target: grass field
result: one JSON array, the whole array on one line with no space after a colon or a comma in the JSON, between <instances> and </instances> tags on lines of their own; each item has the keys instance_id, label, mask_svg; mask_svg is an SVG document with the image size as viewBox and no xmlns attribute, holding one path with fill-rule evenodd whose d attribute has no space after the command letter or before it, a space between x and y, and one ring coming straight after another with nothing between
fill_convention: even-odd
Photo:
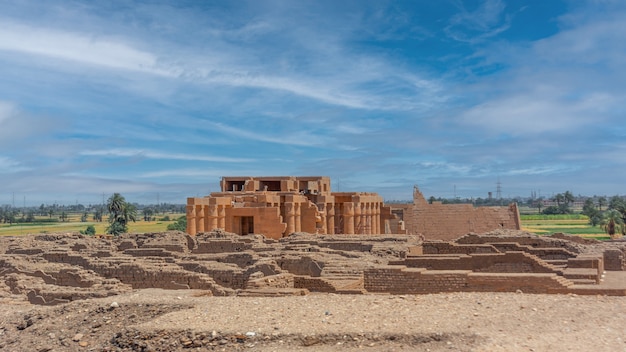
<instances>
[{"instance_id":1,"label":"grass field","mask_svg":"<svg viewBox=\"0 0 626 352\"><path fill-rule=\"evenodd\" d=\"M575 214L571 215L521 215L522 225L523 230L538 234L549 234L559 232L602 240L610 238L600 226L591 226L587 217L583 215Z\"/></svg>"},{"instance_id":2,"label":"grass field","mask_svg":"<svg viewBox=\"0 0 626 352\"><path fill-rule=\"evenodd\" d=\"M588 219L586 216L577 214L567 215L537 215L521 215L522 225L523 230L541 235L559 232L603 240L609 238L600 226L593 227L588 224ZM8 225L9 224L0 224L0 235L17 235L39 233L68 232L78 232L86 229L87 226L94 225L97 234L104 234L109 222L80 222L80 214L70 214L67 222L44 222L24 223ZM167 214L171 220L167 221L158 220L152 221L144 221L142 220L129 224L129 232L134 233L138 233L159 232L166 231L168 224L174 223L177 218L186 214ZM163 218L164 215L160 215L156 218ZM46 218L44 217L38 219L41 220Z\"/></svg>"},{"instance_id":3,"label":"grass field","mask_svg":"<svg viewBox=\"0 0 626 352\"><path fill-rule=\"evenodd\" d=\"M0 236L5 235L14 235L62 232L60 233L73 232L78 232L87 228L87 226L92 225L96 228L96 234L104 234L109 224L106 220L102 222L96 222L90 221L84 222L80 222L80 214L70 214L67 222L41 222L10 224L0 224ZM167 214L171 220L167 221L158 220L152 221L145 221L141 220L136 222L132 222L128 225L130 233L136 233L159 232L166 231L168 224L174 223L177 218L186 214ZM156 218L162 219L165 215L160 215ZM36 220L46 219L40 218Z\"/></svg>"}]
</instances>

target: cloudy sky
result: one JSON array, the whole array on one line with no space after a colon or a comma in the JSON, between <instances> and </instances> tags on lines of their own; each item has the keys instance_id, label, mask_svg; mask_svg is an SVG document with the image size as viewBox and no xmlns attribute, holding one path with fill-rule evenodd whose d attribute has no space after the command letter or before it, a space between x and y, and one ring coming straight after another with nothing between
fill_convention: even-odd
<instances>
[{"instance_id":1,"label":"cloudy sky","mask_svg":"<svg viewBox=\"0 0 626 352\"><path fill-rule=\"evenodd\" d=\"M502 196L551 195L568 190L582 195L626 195L626 33L626 2L619 0L560 0L324 1L80 1L0 0L0 204L23 203L96 203L116 191L131 201L184 203L187 196L202 196L217 190L221 175L330 175L334 191L376 191L388 200L409 199L416 183L427 197L485 197L501 183Z\"/></svg>"}]
</instances>

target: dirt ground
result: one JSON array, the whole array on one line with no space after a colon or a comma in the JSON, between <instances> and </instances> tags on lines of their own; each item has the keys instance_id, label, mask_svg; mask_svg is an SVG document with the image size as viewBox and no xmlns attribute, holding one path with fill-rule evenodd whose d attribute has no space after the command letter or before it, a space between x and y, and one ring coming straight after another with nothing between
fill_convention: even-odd
<instances>
[{"instance_id":1,"label":"dirt ground","mask_svg":"<svg viewBox=\"0 0 626 352\"><path fill-rule=\"evenodd\" d=\"M4 297L0 302L0 351L164 351L206 350L225 351L544 351L626 351L626 297L559 295L538 295L519 293L458 293L419 295L358 295L312 294L304 296L270 297L220 297L206 296L204 291L143 289L117 296L76 301L56 306L40 306L27 304L15 297Z\"/></svg>"}]
</instances>

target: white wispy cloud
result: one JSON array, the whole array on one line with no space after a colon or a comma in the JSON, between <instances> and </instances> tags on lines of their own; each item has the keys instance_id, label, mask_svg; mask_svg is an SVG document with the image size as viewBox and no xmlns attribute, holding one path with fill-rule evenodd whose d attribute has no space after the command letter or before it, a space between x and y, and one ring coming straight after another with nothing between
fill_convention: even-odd
<instances>
[{"instance_id":1,"label":"white wispy cloud","mask_svg":"<svg viewBox=\"0 0 626 352\"><path fill-rule=\"evenodd\" d=\"M286 132L281 135L268 135L262 132L258 129L253 131L246 129L238 128L220 123L210 122L206 122L213 127L213 129L218 130L229 135L254 141L268 142L278 144L300 146L316 146L324 144L327 138L328 137L311 135L305 131L292 131ZM274 129L272 125L263 126L263 131L270 131Z\"/></svg>"},{"instance_id":2,"label":"white wispy cloud","mask_svg":"<svg viewBox=\"0 0 626 352\"><path fill-rule=\"evenodd\" d=\"M3 121L7 121L10 117L14 116L16 112L14 105L7 102L0 101L0 127L3 122Z\"/></svg>"},{"instance_id":3,"label":"white wispy cloud","mask_svg":"<svg viewBox=\"0 0 626 352\"><path fill-rule=\"evenodd\" d=\"M556 0L557 5L528 6L524 11L508 0L452 1L427 5L380 1L346 2L336 6L326 2L248 2L244 5L160 2L128 1L124 7L81 1L81 6L24 0L4 2L0 23L0 170L37 169L37 173L2 174L4 189L73 193L86 189L97 197L100 192L147 193L167 188L183 199L207 187L207 180L227 174L326 174L356 190L389 191L409 194L413 182L449 192L456 186L483 194L495 188L496 174L525 187L564 187L565 181L623 188L624 144L623 103L626 99L624 55L626 51L624 5L605 8L609 2Z\"/></svg>"},{"instance_id":4,"label":"white wispy cloud","mask_svg":"<svg viewBox=\"0 0 626 352\"><path fill-rule=\"evenodd\" d=\"M184 168L173 170L169 169L165 170L160 170L141 173L138 177L145 178L193 178L206 179L211 178L218 179L226 175L234 173L232 169L216 169L208 168L204 169L198 168ZM259 172L252 169L246 169L244 170L238 170L238 174L247 175L251 175Z\"/></svg>"},{"instance_id":5,"label":"white wispy cloud","mask_svg":"<svg viewBox=\"0 0 626 352\"><path fill-rule=\"evenodd\" d=\"M0 173L4 173L4 174L20 172L29 170L29 168L24 166L19 162L11 158L3 156L0 156Z\"/></svg>"},{"instance_id":6,"label":"white wispy cloud","mask_svg":"<svg viewBox=\"0 0 626 352\"><path fill-rule=\"evenodd\" d=\"M503 13L506 5L502 0L486 0L474 11L467 11L461 2L459 6L461 11L450 19L450 23L445 29L446 34L457 41L472 43L480 42L492 37L506 30L510 27L510 17Z\"/></svg>"},{"instance_id":7,"label":"white wispy cloud","mask_svg":"<svg viewBox=\"0 0 626 352\"><path fill-rule=\"evenodd\" d=\"M57 130L54 119L46 118L46 116L30 114L24 111L17 105L11 102L5 101L0 101L0 146L5 145L9 145L15 147L19 146L28 141L29 137L44 135L49 134Z\"/></svg>"},{"instance_id":8,"label":"white wispy cloud","mask_svg":"<svg viewBox=\"0 0 626 352\"><path fill-rule=\"evenodd\" d=\"M62 31L51 28L41 28L18 24L6 19L0 20L0 50L13 51L71 61L83 64L95 65L109 68L145 72L153 74L169 75L169 73L157 67L157 58L151 53L142 51L113 39L95 35L90 36L73 32Z\"/></svg>"},{"instance_id":9,"label":"white wispy cloud","mask_svg":"<svg viewBox=\"0 0 626 352\"><path fill-rule=\"evenodd\" d=\"M135 158L160 159L176 160L195 161L217 162L234 163L245 163L254 161L253 159L210 156L194 155L179 153L170 153L159 151L140 149L133 149L113 148L115 149L97 150L88 150L80 152L80 155L89 156L98 156L124 158Z\"/></svg>"},{"instance_id":10,"label":"white wispy cloud","mask_svg":"<svg viewBox=\"0 0 626 352\"><path fill-rule=\"evenodd\" d=\"M592 96L577 100L569 101L559 97L546 97L539 95L514 95L497 100L493 100L474 107L461 114L461 120L464 124L477 126L494 133L504 133L512 135L528 135L548 133L567 134L580 129L584 126L602 122L602 115L597 113L603 108L602 102L610 101L610 97L602 96Z\"/></svg>"},{"instance_id":11,"label":"white wispy cloud","mask_svg":"<svg viewBox=\"0 0 626 352\"><path fill-rule=\"evenodd\" d=\"M358 109L391 110L427 109L442 98L440 85L433 79L427 79L375 56L351 53L343 47L343 41L338 39L329 40L327 33L319 33L311 28L305 28L294 33L287 44L288 52L293 50L294 43L308 43L301 47L304 55L309 55L321 63L312 65L307 73L290 67L301 63L274 51L270 60L253 59L261 54L260 47L255 47L252 42L244 49L237 43L231 43L233 35L214 35L211 39L214 50L206 49L191 50L181 47L177 43L161 41L158 46L152 48L140 38L62 30L19 23L8 19L0 19L0 50L9 51L71 62L66 67L71 70L75 64L89 65L105 69L114 69L166 77L176 82L192 82L210 85L223 85L246 88L257 88L284 92L323 103ZM263 35L262 29L268 27L267 21L256 24L245 25L235 31L243 33L254 32L256 36ZM385 92L391 80L404 85L407 92ZM274 24L269 34L284 30ZM215 27L207 32L224 32ZM233 36L241 41L241 33ZM122 89L132 89L123 84ZM133 82L129 76L124 79ZM388 99L389 94L395 98Z\"/></svg>"},{"instance_id":12,"label":"white wispy cloud","mask_svg":"<svg viewBox=\"0 0 626 352\"><path fill-rule=\"evenodd\" d=\"M536 175L549 175L561 172L569 171L573 171L578 168L569 166L559 165L552 165L548 166L533 166L525 168L516 168L510 169L502 173L503 176L513 176Z\"/></svg>"}]
</instances>

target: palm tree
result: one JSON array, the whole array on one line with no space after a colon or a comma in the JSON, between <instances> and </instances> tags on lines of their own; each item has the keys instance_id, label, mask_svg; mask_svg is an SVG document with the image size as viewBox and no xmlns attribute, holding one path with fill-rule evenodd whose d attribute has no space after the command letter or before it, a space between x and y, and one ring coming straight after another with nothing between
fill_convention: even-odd
<instances>
[{"instance_id":1,"label":"palm tree","mask_svg":"<svg viewBox=\"0 0 626 352\"><path fill-rule=\"evenodd\" d=\"M110 225L107 229L107 233L117 235L128 231L127 224L130 221L136 222L137 211L135 206L126 202L125 198L120 193L115 193L107 200L107 209L109 212L109 221Z\"/></svg>"},{"instance_id":2,"label":"palm tree","mask_svg":"<svg viewBox=\"0 0 626 352\"><path fill-rule=\"evenodd\" d=\"M602 211L602 206L603 208L604 204L605 206L607 201L605 197L602 197L598 198L598 205L599 211Z\"/></svg>"},{"instance_id":3,"label":"palm tree","mask_svg":"<svg viewBox=\"0 0 626 352\"><path fill-rule=\"evenodd\" d=\"M558 204L556 205L559 206L564 202L565 198L563 194L559 193L554 197L554 201Z\"/></svg>"},{"instance_id":4,"label":"palm tree","mask_svg":"<svg viewBox=\"0 0 626 352\"><path fill-rule=\"evenodd\" d=\"M124 221L124 224L126 224L130 221L136 222L137 218L137 209L135 205L129 203L128 202L124 208L122 216Z\"/></svg>"},{"instance_id":5,"label":"palm tree","mask_svg":"<svg viewBox=\"0 0 626 352\"><path fill-rule=\"evenodd\" d=\"M624 227L624 222L622 218L622 214L618 211L614 209L610 209L605 212L602 219L601 224L604 229L607 233L612 239L617 237L617 233L621 232Z\"/></svg>"},{"instance_id":6,"label":"palm tree","mask_svg":"<svg viewBox=\"0 0 626 352\"><path fill-rule=\"evenodd\" d=\"M563 200L565 204L565 205L569 206L570 203L574 204L575 198L571 192L570 191L566 191L563 196Z\"/></svg>"},{"instance_id":7,"label":"palm tree","mask_svg":"<svg viewBox=\"0 0 626 352\"><path fill-rule=\"evenodd\" d=\"M152 218L154 214L154 210L152 208L148 207L147 207L143 209L143 215L144 221L150 221Z\"/></svg>"},{"instance_id":8,"label":"palm tree","mask_svg":"<svg viewBox=\"0 0 626 352\"><path fill-rule=\"evenodd\" d=\"M114 193L107 201L107 209L112 216L113 214L113 218L116 219L121 216L122 213L126 205L126 202L124 197L119 193Z\"/></svg>"}]
</instances>

